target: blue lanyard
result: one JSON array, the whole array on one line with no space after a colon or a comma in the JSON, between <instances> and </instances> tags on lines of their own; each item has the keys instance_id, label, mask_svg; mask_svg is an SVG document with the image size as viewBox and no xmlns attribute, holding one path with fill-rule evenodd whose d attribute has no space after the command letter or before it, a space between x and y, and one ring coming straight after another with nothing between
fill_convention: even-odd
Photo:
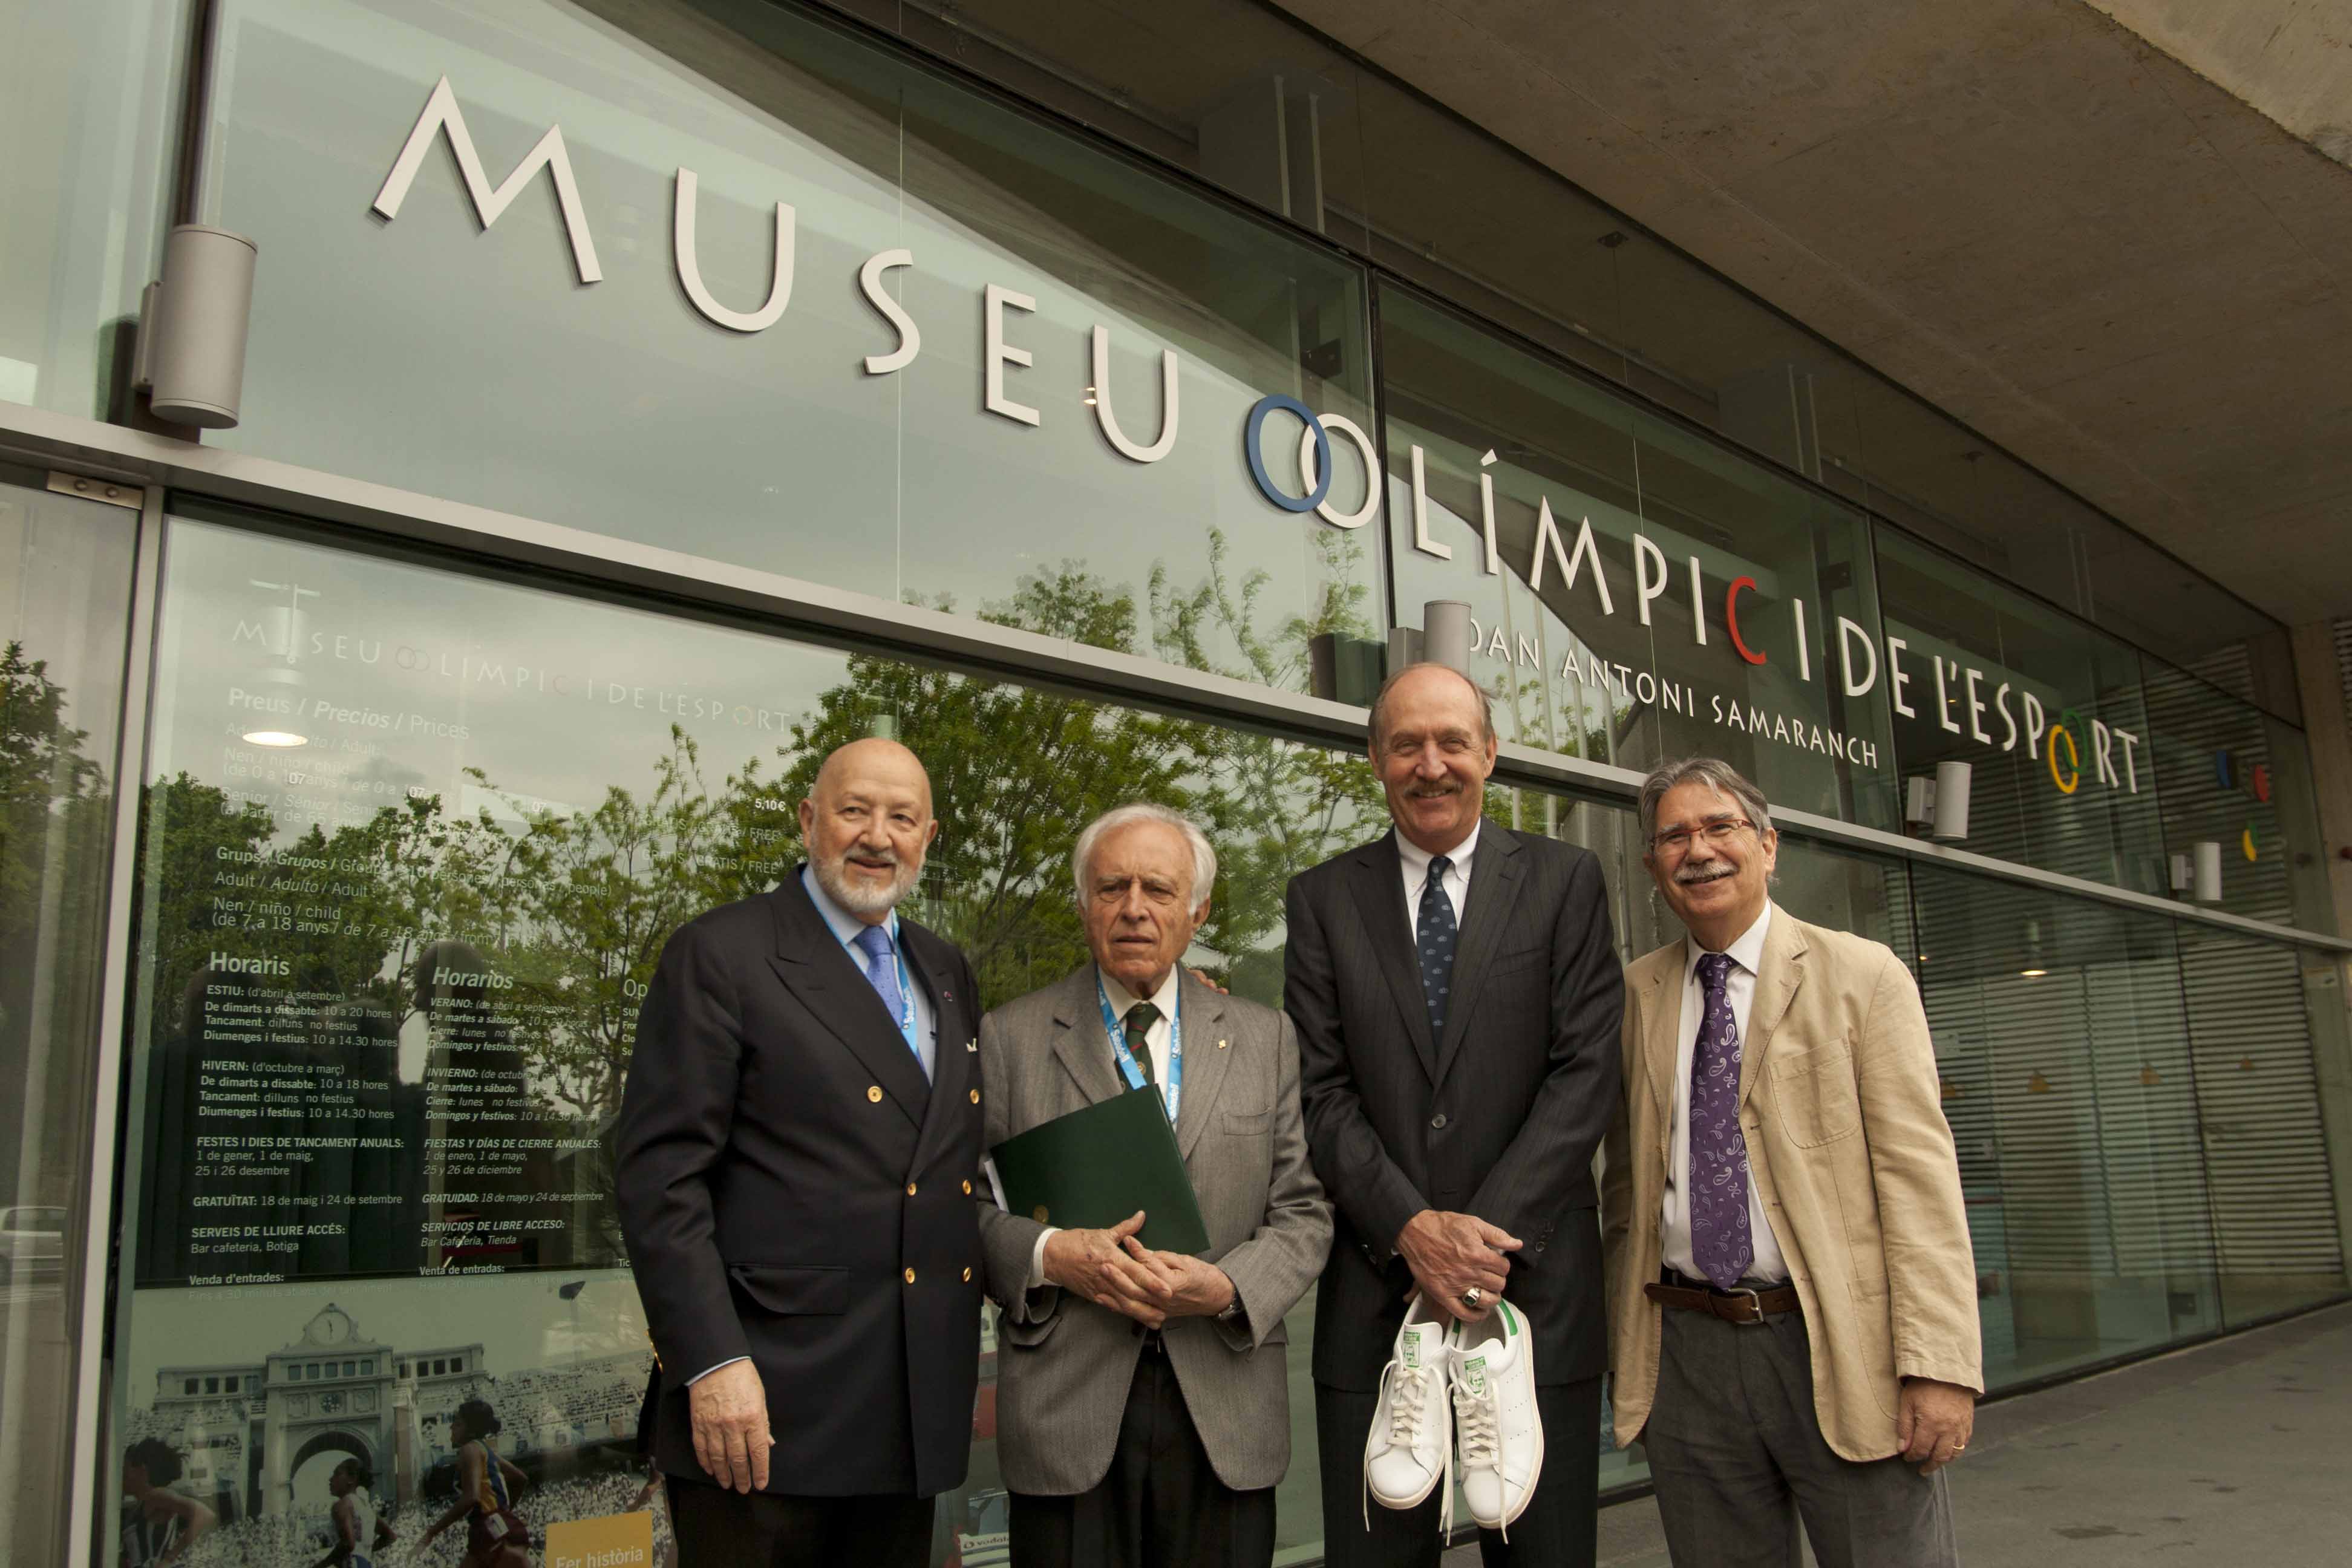
<instances>
[{"instance_id":1,"label":"blue lanyard","mask_svg":"<svg viewBox=\"0 0 2352 1568\"><path fill-rule=\"evenodd\" d=\"M1145 1087L1145 1076L1124 1040L1124 1028L1111 1008L1097 969L1097 996L1103 1020L1118 1065L1130 1090ZM1181 1103L1183 1068L1181 1005L1170 1018L1169 1068L1162 1095L1165 1110L1171 1124L1175 1122Z\"/></svg>"}]
</instances>

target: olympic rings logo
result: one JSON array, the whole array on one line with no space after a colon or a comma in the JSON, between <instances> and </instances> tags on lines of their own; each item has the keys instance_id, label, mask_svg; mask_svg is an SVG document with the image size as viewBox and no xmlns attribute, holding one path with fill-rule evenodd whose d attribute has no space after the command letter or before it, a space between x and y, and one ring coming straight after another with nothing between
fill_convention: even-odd
<instances>
[{"instance_id":1,"label":"olympic rings logo","mask_svg":"<svg viewBox=\"0 0 2352 1568\"><path fill-rule=\"evenodd\" d=\"M1302 514L1312 511L1335 527L1345 529L1360 528L1370 521L1381 500L1379 457L1370 437L1353 420L1338 414L1317 415L1297 399L1282 394L1268 394L1252 406L1243 427L1244 456L1252 479L1265 500L1286 511ZM1299 471L1308 487L1305 496L1294 496L1282 489L1268 470L1263 454L1263 435L1267 417L1277 412L1289 414L1302 424L1298 452ZM1355 512L1339 512L1328 503L1334 468L1332 434L1345 437L1360 454L1367 475L1365 501Z\"/></svg>"}]
</instances>

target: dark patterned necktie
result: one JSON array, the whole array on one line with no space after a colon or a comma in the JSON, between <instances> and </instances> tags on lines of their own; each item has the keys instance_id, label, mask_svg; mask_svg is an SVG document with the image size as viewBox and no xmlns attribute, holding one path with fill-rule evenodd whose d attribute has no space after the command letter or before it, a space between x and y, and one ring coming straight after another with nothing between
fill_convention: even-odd
<instances>
[{"instance_id":1,"label":"dark patterned necktie","mask_svg":"<svg viewBox=\"0 0 2352 1568\"><path fill-rule=\"evenodd\" d=\"M1717 1289L1729 1289L1742 1278L1753 1258L1749 1218L1748 1156L1738 1114L1741 1042L1727 992L1727 977L1734 961L1726 953L1702 954L1696 967L1703 992L1703 1013L1693 1055L1689 1110L1689 1219L1695 1265Z\"/></svg>"},{"instance_id":2,"label":"dark patterned necktie","mask_svg":"<svg viewBox=\"0 0 2352 1568\"><path fill-rule=\"evenodd\" d=\"M1142 1077L1142 1088L1151 1088L1156 1082L1151 1056L1149 1047L1149 1031L1160 1016L1154 1004L1147 1001L1138 1003L1127 1013L1125 1020L1125 1043Z\"/></svg>"},{"instance_id":3,"label":"dark patterned necktie","mask_svg":"<svg viewBox=\"0 0 2352 1568\"><path fill-rule=\"evenodd\" d=\"M1458 934L1455 912L1443 883L1445 874L1452 868L1448 857L1437 856L1431 858L1418 909L1415 934L1419 963L1433 1042L1444 1038Z\"/></svg>"}]
</instances>

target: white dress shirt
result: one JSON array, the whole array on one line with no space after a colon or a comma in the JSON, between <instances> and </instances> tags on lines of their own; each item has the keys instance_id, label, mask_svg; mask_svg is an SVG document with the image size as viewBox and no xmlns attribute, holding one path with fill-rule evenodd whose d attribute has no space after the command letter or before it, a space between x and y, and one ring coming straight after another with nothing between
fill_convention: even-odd
<instances>
[{"instance_id":1,"label":"white dress shirt","mask_svg":"<svg viewBox=\"0 0 2352 1568\"><path fill-rule=\"evenodd\" d=\"M1433 856L1412 843L1401 831L1395 835L1401 862L1409 930L1417 930L1421 900ZM1450 865L1442 885L1451 902L1458 928L1464 915L1473 860L1484 820L1475 823L1466 837L1445 854Z\"/></svg>"},{"instance_id":2,"label":"white dress shirt","mask_svg":"<svg viewBox=\"0 0 2352 1568\"><path fill-rule=\"evenodd\" d=\"M1663 1262L1684 1275L1697 1279L1688 1213L1690 1088L1698 1031L1705 1013L1704 988L1697 975L1698 960L1706 951L1686 937L1686 962L1680 1009L1667 1179L1663 1196ZM1743 1056L1753 1047L1748 1032L1751 1007L1772 910L1769 900L1753 924L1724 951L1734 961L1726 976L1726 988ZM1780 1284L1790 1277L1752 1177L1747 1193L1753 1258L1744 1276L1748 1282Z\"/></svg>"},{"instance_id":3,"label":"white dress shirt","mask_svg":"<svg viewBox=\"0 0 2352 1568\"><path fill-rule=\"evenodd\" d=\"M1133 995L1119 982L1097 968L1097 974L1114 1016L1121 1021L1122 1032L1127 1013L1140 1001L1150 1001L1159 1015L1147 1032L1146 1040L1153 1082L1164 1099L1168 1080L1171 1024L1178 1004L1179 965L1171 965L1167 976L1156 992L1148 998ZM1041 1232L1034 1247L1028 1288L1034 1289L1045 1287L1044 1259L1046 1242L1060 1227L1048 1226ZM1092 1028L1081 1024L1081 1029L1096 1034L1105 1053L1113 1058L1113 1073L1124 1080L1124 1069L1118 1067L1108 1039L1099 1035L1099 1019Z\"/></svg>"},{"instance_id":4,"label":"white dress shirt","mask_svg":"<svg viewBox=\"0 0 2352 1568\"><path fill-rule=\"evenodd\" d=\"M866 922L842 908L824 892L811 866L803 868L801 881L817 912L843 947L862 977L867 971L866 952L855 945L858 936L867 928ZM913 1003L917 1052L927 1081L933 1076L937 1058L937 1013L923 981L910 963L904 971ZM898 952L899 921L894 908L884 923L895 954ZM737 1357L708 1368L687 1381L689 1386L721 1367L749 1357ZM894 1032L898 1020L891 1020Z\"/></svg>"}]
</instances>

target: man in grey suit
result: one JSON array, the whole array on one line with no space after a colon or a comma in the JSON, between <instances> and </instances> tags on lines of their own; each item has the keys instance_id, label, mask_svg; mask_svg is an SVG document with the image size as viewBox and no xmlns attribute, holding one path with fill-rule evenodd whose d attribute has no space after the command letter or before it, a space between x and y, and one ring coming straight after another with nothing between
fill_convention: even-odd
<instances>
[{"instance_id":1,"label":"man in grey suit","mask_svg":"<svg viewBox=\"0 0 2352 1568\"><path fill-rule=\"evenodd\" d=\"M1195 929L1208 915L1216 857L1202 831L1176 812L1140 803L1108 811L1079 835L1071 863L1093 961L1071 975L988 1014L979 1033L987 1146L1119 1092L1158 1093L1169 1110L1213 1246L1199 1258L1152 1252L1137 1240L1141 1214L1109 1230L1060 1230L983 1203L981 1225L989 1295L1000 1304L996 1457L1009 1492L1012 1558L1024 1568L1171 1568L1190 1563L1265 1567L1275 1549L1275 1489L1289 1461L1285 1316L1322 1270L1331 1237L1331 1210L1309 1165L1300 1110L1297 1047L1288 1019L1274 1010L1216 992L1179 968Z\"/></svg>"}]
</instances>

